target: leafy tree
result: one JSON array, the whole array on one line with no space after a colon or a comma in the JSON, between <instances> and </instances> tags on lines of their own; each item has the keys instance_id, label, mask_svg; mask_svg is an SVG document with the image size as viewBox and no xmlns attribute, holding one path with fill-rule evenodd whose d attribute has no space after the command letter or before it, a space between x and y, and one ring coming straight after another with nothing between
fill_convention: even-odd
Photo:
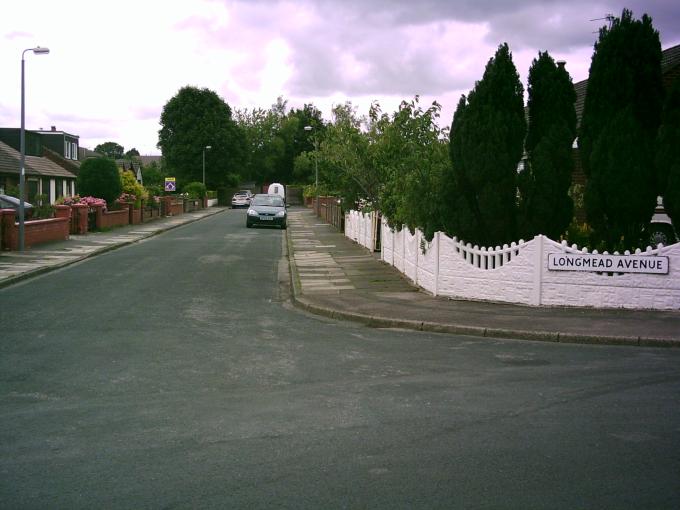
<instances>
[{"instance_id":1,"label":"leafy tree","mask_svg":"<svg viewBox=\"0 0 680 510\"><path fill-rule=\"evenodd\" d=\"M349 208L357 206L359 200L363 200L371 204L375 207L379 207L379 195L383 180L378 170L369 157L369 140L367 135L362 132L362 119L357 116L356 110L352 103L348 102L341 105L336 105L332 112L332 121L326 128L324 138L319 147L318 160L319 178L326 188L332 191L341 197L345 206Z\"/></svg>"},{"instance_id":2,"label":"leafy tree","mask_svg":"<svg viewBox=\"0 0 680 510\"><path fill-rule=\"evenodd\" d=\"M658 190L654 169L654 142L659 128L663 93L661 69L661 48L658 32L653 28L651 18L645 14L641 20L634 20L631 11L624 9L621 18L614 19L610 27L601 28L592 59L579 137L579 147L584 170L588 178L584 199L589 223L594 227L597 240L608 247L633 247L637 244L641 230L649 221L653 213Z\"/></svg>"},{"instance_id":3,"label":"leafy tree","mask_svg":"<svg viewBox=\"0 0 680 510\"><path fill-rule=\"evenodd\" d=\"M94 150L99 153L104 155L109 158L114 159L122 159L124 155L124 147L114 142L105 142L105 143L97 145Z\"/></svg>"},{"instance_id":4,"label":"leafy tree","mask_svg":"<svg viewBox=\"0 0 680 510\"><path fill-rule=\"evenodd\" d=\"M132 159L135 157L139 157L140 155L139 151L135 148L133 148L126 152L125 151L124 157L127 159Z\"/></svg>"},{"instance_id":5,"label":"leafy tree","mask_svg":"<svg viewBox=\"0 0 680 510\"><path fill-rule=\"evenodd\" d=\"M379 106L374 104L370 114L371 120L369 154L384 182L379 195L380 208L393 226L399 228L404 224L412 231L419 227L430 241L435 232L442 229L441 181L446 168L450 165L448 154L447 132L441 130L437 123L441 106L435 102L425 111L419 104L419 99L417 95L413 101L401 103L397 112L389 116L379 114Z\"/></svg>"},{"instance_id":6,"label":"leafy tree","mask_svg":"<svg viewBox=\"0 0 680 510\"><path fill-rule=\"evenodd\" d=\"M81 196L91 196L104 199L108 204L112 204L120 196L123 189L120 174L118 168L113 160L106 158L88 158L81 165L77 180L77 188Z\"/></svg>"},{"instance_id":7,"label":"leafy tree","mask_svg":"<svg viewBox=\"0 0 680 510\"><path fill-rule=\"evenodd\" d=\"M245 134L232 118L231 108L214 92L208 89L186 86L167 102L161 115L158 147L162 150L169 174L176 176L180 186L192 181L202 181L202 159L205 146L211 146L211 150L205 150L206 186L213 188L224 186L230 181L229 174L237 174L245 160Z\"/></svg>"},{"instance_id":8,"label":"leafy tree","mask_svg":"<svg viewBox=\"0 0 680 510\"><path fill-rule=\"evenodd\" d=\"M542 233L556 240L566 229L571 221L573 213L573 202L568 193L573 169L572 145L576 135L575 91L570 77L563 66L558 66L546 51L533 61L528 78L528 101L529 123L525 145L525 150L528 156L523 170L518 177L518 186L520 194L519 213L519 234L526 238Z\"/></svg>"},{"instance_id":9,"label":"leafy tree","mask_svg":"<svg viewBox=\"0 0 680 510\"><path fill-rule=\"evenodd\" d=\"M448 185L451 190L463 196L453 196L447 207L447 216L457 218L453 221L448 220L447 228L456 227L455 234L470 242L488 246L507 242L515 239L516 223L516 181L517 165L522 156L526 126L523 103L523 87L519 79L508 45L503 43L498 49L494 57L488 62L482 80L478 82L467 98L462 97L452 122L450 149L454 178Z\"/></svg>"},{"instance_id":10,"label":"leafy tree","mask_svg":"<svg viewBox=\"0 0 680 510\"><path fill-rule=\"evenodd\" d=\"M121 169L119 168L122 187L122 193L134 196L135 207L139 207L142 200L148 199L148 193L144 187L137 180L135 175L132 171Z\"/></svg>"},{"instance_id":11,"label":"leafy tree","mask_svg":"<svg viewBox=\"0 0 680 510\"><path fill-rule=\"evenodd\" d=\"M661 125L658 133L656 162L658 187L663 190L664 207L677 229L680 224L680 79L676 79L666 99L663 111Z\"/></svg>"}]
</instances>

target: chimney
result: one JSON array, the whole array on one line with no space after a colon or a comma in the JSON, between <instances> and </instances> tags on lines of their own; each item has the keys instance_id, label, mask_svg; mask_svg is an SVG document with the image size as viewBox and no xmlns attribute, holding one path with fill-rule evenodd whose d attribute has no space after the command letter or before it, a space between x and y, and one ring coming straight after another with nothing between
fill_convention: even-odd
<instances>
[{"instance_id":1,"label":"chimney","mask_svg":"<svg viewBox=\"0 0 680 510\"><path fill-rule=\"evenodd\" d=\"M557 65L560 69L564 69L566 64L566 61L562 60L558 60L556 63Z\"/></svg>"},{"instance_id":2,"label":"chimney","mask_svg":"<svg viewBox=\"0 0 680 510\"><path fill-rule=\"evenodd\" d=\"M51 131L54 132L56 131L56 126L52 125L54 126L51 126Z\"/></svg>"}]
</instances>

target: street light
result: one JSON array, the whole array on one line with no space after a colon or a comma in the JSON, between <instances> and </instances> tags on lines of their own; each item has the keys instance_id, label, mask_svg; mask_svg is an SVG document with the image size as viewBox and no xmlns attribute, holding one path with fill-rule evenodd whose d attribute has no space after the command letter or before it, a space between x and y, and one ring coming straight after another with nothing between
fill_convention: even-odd
<instances>
[{"instance_id":1,"label":"street light","mask_svg":"<svg viewBox=\"0 0 680 510\"><path fill-rule=\"evenodd\" d=\"M314 140L315 152L314 156L315 164L315 189L316 201L315 199L316 204L315 206L317 216L319 213L319 200L318 177L318 142L317 137L318 136L314 135ZM310 132L313 130L313 126L309 125L304 127L304 130Z\"/></svg>"},{"instance_id":2,"label":"street light","mask_svg":"<svg viewBox=\"0 0 680 510\"><path fill-rule=\"evenodd\" d=\"M24 206L25 180L25 72L24 74L25 62L24 57L26 52L31 51L35 54L48 54L50 50L47 48L37 46L37 47L23 50L21 62L21 117L20 140L20 155L19 198L19 251L24 251L25 243Z\"/></svg>"},{"instance_id":3,"label":"street light","mask_svg":"<svg viewBox=\"0 0 680 510\"><path fill-rule=\"evenodd\" d=\"M203 185L205 186L206 183L205 178L205 151L211 149L211 146L208 145L203 148Z\"/></svg>"}]
</instances>

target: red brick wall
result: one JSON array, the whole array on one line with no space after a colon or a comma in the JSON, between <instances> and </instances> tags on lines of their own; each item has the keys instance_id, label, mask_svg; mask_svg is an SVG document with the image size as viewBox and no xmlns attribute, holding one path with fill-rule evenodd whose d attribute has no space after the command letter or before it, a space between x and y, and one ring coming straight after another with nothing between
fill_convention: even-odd
<instances>
[{"instance_id":1,"label":"red brick wall","mask_svg":"<svg viewBox=\"0 0 680 510\"><path fill-rule=\"evenodd\" d=\"M70 216L40 220L24 221L24 245L26 249L42 243L54 241L65 240L69 239ZM19 225L15 220L15 212L12 210L4 210L0 212L2 224L2 249L7 250L18 250L19 246Z\"/></svg>"}]
</instances>

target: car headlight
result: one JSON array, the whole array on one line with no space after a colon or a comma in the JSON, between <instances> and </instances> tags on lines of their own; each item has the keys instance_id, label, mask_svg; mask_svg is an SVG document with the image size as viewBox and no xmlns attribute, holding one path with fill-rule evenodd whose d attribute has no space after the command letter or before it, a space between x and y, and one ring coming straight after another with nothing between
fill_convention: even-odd
<instances>
[{"instance_id":1,"label":"car headlight","mask_svg":"<svg viewBox=\"0 0 680 510\"><path fill-rule=\"evenodd\" d=\"M279 217L283 217L287 214L286 213L285 211L281 211L277 212L276 216Z\"/></svg>"},{"instance_id":2,"label":"car headlight","mask_svg":"<svg viewBox=\"0 0 680 510\"><path fill-rule=\"evenodd\" d=\"M248 215L251 216L258 216L258 212L251 208L249 208L247 212Z\"/></svg>"}]
</instances>

